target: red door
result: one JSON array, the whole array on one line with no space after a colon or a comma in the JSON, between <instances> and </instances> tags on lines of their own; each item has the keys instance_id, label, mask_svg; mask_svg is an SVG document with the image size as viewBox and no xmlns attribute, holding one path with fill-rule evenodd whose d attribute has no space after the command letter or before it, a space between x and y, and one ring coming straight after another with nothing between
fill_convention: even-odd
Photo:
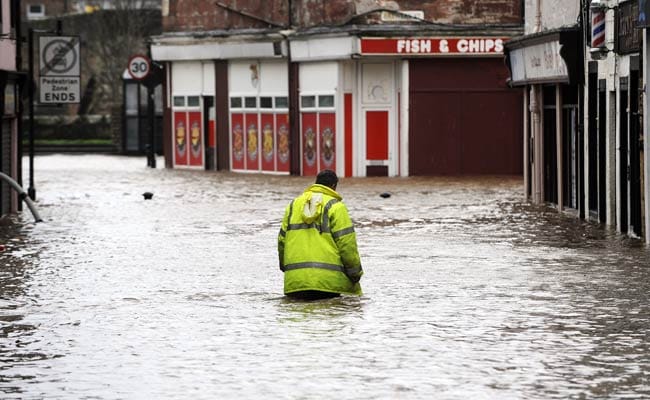
<instances>
[{"instance_id":1,"label":"red door","mask_svg":"<svg viewBox=\"0 0 650 400\"><path fill-rule=\"evenodd\" d=\"M258 118L258 114L245 114L246 138L246 156L245 158L246 170L259 171L260 167L259 154L259 139Z\"/></svg>"},{"instance_id":2,"label":"red door","mask_svg":"<svg viewBox=\"0 0 650 400\"><path fill-rule=\"evenodd\" d=\"M277 148L277 171L282 172L289 172L289 158L290 154L289 139L289 125L288 114L279 114L276 116Z\"/></svg>"},{"instance_id":3,"label":"red door","mask_svg":"<svg viewBox=\"0 0 650 400\"><path fill-rule=\"evenodd\" d=\"M204 164L204 149L202 125L202 113L199 111L188 112L188 124L190 128L189 135L189 165L193 167L202 167Z\"/></svg>"},{"instance_id":4,"label":"red door","mask_svg":"<svg viewBox=\"0 0 650 400\"><path fill-rule=\"evenodd\" d=\"M303 113L302 116L302 176L315 176L318 172L318 138L317 113L311 112L313 113Z\"/></svg>"},{"instance_id":5,"label":"red door","mask_svg":"<svg viewBox=\"0 0 650 400\"><path fill-rule=\"evenodd\" d=\"M274 114L261 114L261 130L262 144L261 142L262 153L261 162L263 171L275 171L276 147L276 140Z\"/></svg>"},{"instance_id":6,"label":"red door","mask_svg":"<svg viewBox=\"0 0 650 400\"><path fill-rule=\"evenodd\" d=\"M242 113L232 114L231 117L231 148L232 166L232 170L243 170L245 166L244 163L244 155L245 151L244 144L244 117Z\"/></svg>"},{"instance_id":7,"label":"red door","mask_svg":"<svg viewBox=\"0 0 650 400\"><path fill-rule=\"evenodd\" d=\"M188 153L189 153L188 144L188 127L187 112L177 111L173 113L174 125L174 166L187 166L189 162Z\"/></svg>"}]
</instances>

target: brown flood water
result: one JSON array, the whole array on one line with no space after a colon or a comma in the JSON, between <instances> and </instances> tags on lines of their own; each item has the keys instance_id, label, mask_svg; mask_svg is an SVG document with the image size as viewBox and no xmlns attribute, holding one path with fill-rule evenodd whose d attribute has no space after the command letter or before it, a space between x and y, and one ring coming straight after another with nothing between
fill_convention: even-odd
<instances>
[{"instance_id":1,"label":"brown flood water","mask_svg":"<svg viewBox=\"0 0 650 400\"><path fill-rule=\"evenodd\" d=\"M155 169L146 168L144 157L50 155L36 157L37 206L46 222L34 225L28 210L0 226L0 243L7 247L0 255L0 397L4 399L337 399L581 399L585 398L642 399L650 397L650 251L639 241L627 239L593 224L522 202L520 178L343 178L338 186L355 222L365 274L362 283L364 296L309 302L292 301L282 296L282 276L277 265L276 238L283 209L313 178ZM155 193L151 201L142 200L145 190Z\"/></svg>"}]
</instances>

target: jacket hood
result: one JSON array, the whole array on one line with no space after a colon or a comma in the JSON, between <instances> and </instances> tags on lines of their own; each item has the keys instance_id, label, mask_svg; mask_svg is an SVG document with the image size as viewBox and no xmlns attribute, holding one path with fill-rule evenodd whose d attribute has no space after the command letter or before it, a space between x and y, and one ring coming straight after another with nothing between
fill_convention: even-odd
<instances>
[{"instance_id":1,"label":"jacket hood","mask_svg":"<svg viewBox=\"0 0 650 400\"><path fill-rule=\"evenodd\" d=\"M323 197L326 195L334 198L340 201L342 198L336 191L326 186L318 184L313 184L302 194L306 200L301 215L302 219L305 223L310 224L319 219L322 213L324 205Z\"/></svg>"}]
</instances>

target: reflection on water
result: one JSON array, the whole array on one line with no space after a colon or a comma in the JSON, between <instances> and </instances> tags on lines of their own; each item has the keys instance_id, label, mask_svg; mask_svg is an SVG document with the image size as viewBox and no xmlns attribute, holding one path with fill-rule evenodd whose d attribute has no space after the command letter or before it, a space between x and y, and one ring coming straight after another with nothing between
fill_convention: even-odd
<instances>
[{"instance_id":1,"label":"reflection on water","mask_svg":"<svg viewBox=\"0 0 650 400\"><path fill-rule=\"evenodd\" d=\"M0 318L0 397L11 399L186 399L243 398L312 399L432 399L558 399L577 398L641 399L650 397L649 251L641 243L569 216L521 202L521 180L514 178L346 178L338 185L356 225L364 268L364 297L344 297L312 302L284 298L275 248L281 215L287 202L312 182L311 178L147 169L145 159L107 156L54 156L36 157L38 207L46 223L33 224L27 212L0 225ZM143 200L145 190L155 193L152 200Z\"/></svg>"}]
</instances>

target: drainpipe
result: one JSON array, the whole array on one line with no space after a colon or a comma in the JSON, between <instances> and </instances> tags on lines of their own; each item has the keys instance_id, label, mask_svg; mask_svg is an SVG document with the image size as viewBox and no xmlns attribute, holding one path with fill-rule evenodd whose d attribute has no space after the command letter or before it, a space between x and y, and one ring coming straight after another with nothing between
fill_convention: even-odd
<instances>
[{"instance_id":1,"label":"drainpipe","mask_svg":"<svg viewBox=\"0 0 650 400\"><path fill-rule=\"evenodd\" d=\"M299 94L299 64L293 62L291 52L291 42L290 37L294 32L293 27L295 23L293 13L293 0L288 0L288 12L287 29L282 34L285 38L287 46L288 84L289 127L290 159L289 163L290 175L301 176L300 136Z\"/></svg>"},{"instance_id":2,"label":"drainpipe","mask_svg":"<svg viewBox=\"0 0 650 400\"><path fill-rule=\"evenodd\" d=\"M539 102L540 96L540 85L534 84L530 86L529 109L531 116L531 141L533 158L532 169L532 202L539 205L543 200L543 152L542 148L543 142L541 124L540 106ZM533 33L539 33L542 29L541 0L536 0L534 4L535 9L534 20Z\"/></svg>"},{"instance_id":3,"label":"drainpipe","mask_svg":"<svg viewBox=\"0 0 650 400\"><path fill-rule=\"evenodd\" d=\"M0 179L5 181L15 190L19 193L19 198L25 201L33 216L36 222L42 222L42 219L36 209L32 200L21 186L13 179L4 173L0 172Z\"/></svg>"},{"instance_id":4,"label":"drainpipe","mask_svg":"<svg viewBox=\"0 0 650 400\"><path fill-rule=\"evenodd\" d=\"M539 102L539 85L532 85L530 95L530 104L529 109L532 118L531 131L532 144L533 148L532 183L532 200L534 204L538 204L542 203L543 162L541 126L541 120Z\"/></svg>"},{"instance_id":5,"label":"drainpipe","mask_svg":"<svg viewBox=\"0 0 650 400\"><path fill-rule=\"evenodd\" d=\"M643 157L644 170L643 172L644 178L643 187L641 190L644 194L645 233L646 243L650 247L650 141L648 125L650 124L650 104L649 104L647 84L644 84L642 105L643 109L643 130L641 133L643 136L643 148L644 152ZM647 29L643 29L643 48L642 57L643 73L642 71L643 82L647 82L650 77L648 73L648 66L650 50L650 38Z\"/></svg>"},{"instance_id":6,"label":"drainpipe","mask_svg":"<svg viewBox=\"0 0 650 400\"><path fill-rule=\"evenodd\" d=\"M534 26L533 30L535 34L541 31L542 25L541 4L542 0L536 0L535 3L535 13Z\"/></svg>"},{"instance_id":7,"label":"drainpipe","mask_svg":"<svg viewBox=\"0 0 650 400\"><path fill-rule=\"evenodd\" d=\"M562 138L563 130L562 119L563 107L561 91L561 84L555 84L556 99L555 97L556 105L556 157L557 179L557 207L558 211L563 211L564 207L563 180L563 152L564 148Z\"/></svg>"},{"instance_id":8,"label":"drainpipe","mask_svg":"<svg viewBox=\"0 0 650 400\"><path fill-rule=\"evenodd\" d=\"M530 117L528 111L530 99L530 95L528 90L524 90L523 93L523 111L522 109L524 124L523 157L523 168L524 186L523 190L524 194L524 198L528 201L532 198L529 194L529 189L532 183L529 179L530 163L530 137L531 133L529 128L530 126L529 119Z\"/></svg>"}]
</instances>

